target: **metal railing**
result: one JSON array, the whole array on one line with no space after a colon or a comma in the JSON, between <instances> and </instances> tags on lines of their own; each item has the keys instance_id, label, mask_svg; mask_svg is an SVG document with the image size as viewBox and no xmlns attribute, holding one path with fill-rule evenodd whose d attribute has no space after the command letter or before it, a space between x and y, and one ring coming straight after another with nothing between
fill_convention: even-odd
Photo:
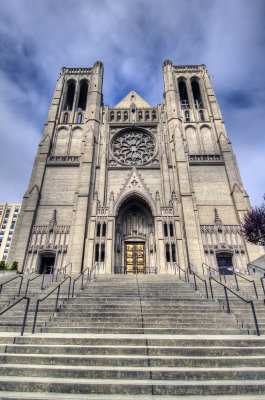
<instances>
[{"instance_id":1,"label":"metal railing","mask_svg":"<svg viewBox=\"0 0 265 400\"><path fill-rule=\"evenodd\" d=\"M41 285L40 290L43 290L44 288L44 282L46 274L40 274L35 277L30 279L28 279L25 292L24 296L27 296L28 291L30 283L35 280L41 277L42 277Z\"/></svg>"},{"instance_id":2,"label":"metal railing","mask_svg":"<svg viewBox=\"0 0 265 400\"><path fill-rule=\"evenodd\" d=\"M11 305L7 307L7 308L0 312L0 316L4 314L4 313L8 311L19 303L24 300L26 300L26 304L24 314L20 335L23 336L26 323L27 316L29 307L30 299L29 297L25 296L24 296L18 300Z\"/></svg>"},{"instance_id":3,"label":"metal railing","mask_svg":"<svg viewBox=\"0 0 265 400\"><path fill-rule=\"evenodd\" d=\"M250 279L247 278L235 272L233 274L235 278L237 288L238 292L240 290L239 287L237 277L238 277L253 284L253 286L257 300L258 298L258 294L255 282Z\"/></svg>"},{"instance_id":4,"label":"metal railing","mask_svg":"<svg viewBox=\"0 0 265 400\"><path fill-rule=\"evenodd\" d=\"M193 274L194 284L194 288L196 292L198 290L197 283L196 279L197 279L201 280L204 284L205 292L207 300L209 297L208 292L207 281L199 276L198 274L191 270L190 273L192 276Z\"/></svg>"},{"instance_id":5,"label":"metal railing","mask_svg":"<svg viewBox=\"0 0 265 400\"><path fill-rule=\"evenodd\" d=\"M16 276L1 284L0 285L0 293L1 295L3 286L14 280L19 278L21 279L20 284L18 288L18 291L17 296L19 296L21 291L21 288L23 280L24 277L20 275L19 275L17 276Z\"/></svg>"},{"instance_id":6,"label":"metal railing","mask_svg":"<svg viewBox=\"0 0 265 400\"><path fill-rule=\"evenodd\" d=\"M216 275L219 275L219 271L205 263L202 263L202 267L203 273L204 275L204 268L206 267L209 271L210 275L212 270L213 271L214 271Z\"/></svg>"},{"instance_id":7,"label":"metal railing","mask_svg":"<svg viewBox=\"0 0 265 400\"><path fill-rule=\"evenodd\" d=\"M188 280L188 276L187 271L182 268L177 264L176 265L178 269L179 280L180 278L181 280L181 272L183 273L185 278L184 277L185 282L186 282L190 281Z\"/></svg>"},{"instance_id":8,"label":"metal railing","mask_svg":"<svg viewBox=\"0 0 265 400\"><path fill-rule=\"evenodd\" d=\"M74 297L75 287L77 281L81 278L80 290L83 290L85 286L84 285L84 277L86 270L87 272L87 280L85 285L87 285L87 283L91 281L91 273L92 269L91 272L88 266L78 277L73 280L72 294L72 298Z\"/></svg>"},{"instance_id":9,"label":"metal railing","mask_svg":"<svg viewBox=\"0 0 265 400\"><path fill-rule=\"evenodd\" d=\"M72 264L71 262L69 263L65 266L59 269L58 269L53 272L53 276L52 281L54 281L54 276L56 277L55 281L57 282L58 278L58 274L62 274L63 272L64 276L65 279L66 275L66 271L69 266L70 266L70 270L69 274L73 273L72 272Z\"/></svg>"},{"instance_id":10,"label":"metal railing","mask_svg":"<svg viewBox=\"0 0 265 400\"><path fill-rule=\"evenodd\" d=\"M253 284L254 291L257 299L258 299L258 294L255 282L241 275L233 270L232 271L231 276L234 276L235 281L236 285L237 291L240 291L240 289L238 281L238 277ZM226 280L226 275L224 274L220 274L219 270L214 269L216 268L211 267L205 263L202 264L203 275L204 273L204 267L207 267L209 270L211 276L211 271L215 271L216 275L219 276L220 280L221 283L222 281L222 277L224 278L224 282L227 283ZM265 295L265 290L264 285L262 285L264 292ZM261 284L263 284L264 283L262 281ZM228 277L230 275L229 273ZM224 268L226 268L225 266Z\"/></svg>"},{"instance_id":11,"label":"metal railing","mask_svg":"<svg viewBox=\"0 0 265 400\"><path fill-rule=\"evenodd\" d=\"M214 299L214 297L212 285L212 281L213 281L220 285L224 288L224 292L226 301L227 309L227 313L231 314L231 310L228 295L227 291L228 291L247 304L250 304L254 320L256 331L256 332L259 337L260 333L258 324L255 310L254 305L252 300L247 300L245 299L237 293L236 294L233 290L217 280L213 277L212 276L209 278L209 282L211 293L212 299Z\"/></svg>"},{"instance_id":12,"label":"metal railing","mask_svg":"<svg viewBox=\"0 0 265 400\"><path fill-rule=\"evenodd\" d=\"M265 289L263 281L265 278L265 276L261 278L260 279L261 285L265 296Z\"/></svg>"},{"instance_id":13,"label":"metal railing","mask_svg":"<svg viewBox=\"0 0 265 400\"><path fill-rule=\"evenodd\" d=\"M34 334L36 325L38 312L39 310L39 304L48 298L51 294L57 290L57 294L55 304L54 312L58 311L58 305L60 294L60 289L63 284L69 279L68 296L68 300L70 296L72 278L69 276L66 277L66 278L42 299L38 299L36 305L34 316L33 326L32 329L32 334L33 332Z\"/></svg>"}]
</instances>

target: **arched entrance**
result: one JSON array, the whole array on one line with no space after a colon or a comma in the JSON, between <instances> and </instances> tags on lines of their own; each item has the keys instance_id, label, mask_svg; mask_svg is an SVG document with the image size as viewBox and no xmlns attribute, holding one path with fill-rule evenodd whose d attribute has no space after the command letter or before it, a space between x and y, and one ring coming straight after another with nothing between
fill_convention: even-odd
<instances>
[{"instance_id":1,"label":"arched entrance","mask_svg":"<svg viewBox=\"0 0 265 400\"><path fill-rule=\"evenodd\" d=\"M233 274L233 263L232 258L233 254L228 252L221 252L216 254L217 264L220 276L221 275L229 275Z\"/></svg>"},{"instance_id":2,"label":"arched entrance","mask_svg":"<svg viewBox=\"0 0 265 400\"><path fill-rule=\"evenodd\" d=\"M39 273L42 274L49 274L53 273L55 262L55 253L50 252L46 253L47 252L39 254Z\"/></svg>"},{"instance_id":3,"label":"arched entrance","mask_svg":"<svg viewBox=\"0 0 265 400\"><path fill-rule=\"evenodd\" d=\"M114 273L130 273L141 274L150 273L155 267L156 262L155 257L154 228L154 218L148 204L140 198L135 197L127 200L120 206L116 219L115 230L115 264Z\"/></svg>"}]
</instances>

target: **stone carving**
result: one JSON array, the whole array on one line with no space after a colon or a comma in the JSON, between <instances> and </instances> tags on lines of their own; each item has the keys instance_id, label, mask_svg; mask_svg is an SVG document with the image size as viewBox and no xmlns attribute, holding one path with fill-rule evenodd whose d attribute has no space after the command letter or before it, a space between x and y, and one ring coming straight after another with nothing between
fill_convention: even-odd
<instances>
[{"instance_id":1,"label":"stone carving","mask_svg":"<svg viewBox=\"0 0 265 400\"><path fill-rule=\"evenodd\" d=\"M189 162L205 162L203 163L212 162L218 162L223 163L224 161L224 159L222 155L218 154L210 154L206 155L188 155Z\"/></svg>"},{"instance_id":2,"label":"stone carving","mask_svg":"<svg viewBox=\"0 0 265 400\"><path fill-rule=\"evenodd\" d=\"M114 193L112 190L110 193L109 202L114 202Z\"/></svg>"},{"instance_id":3,"label":"stone carving","mask_svg":"<svg viewBox=\"0 0 265 400\"><path fill-rule=\"evenodd\" d=\"M122 164L131 165L139 165L143 164L147 162L153 157L155 150L155 144L153 138L148 133L136 130L130 130L125 132L124 132L117 136L112 145L112 149L113 153Z\"/></svg>"},{"instance_id":4,"label":"stone carving","mask_svg":"<svg viewBox=\"0 0 265 400\"><path fill-rule=\"evenodd\" d=\"M53 165L57 164L60 165L69 164L74 166L79 165L80 161L80 157L78 156L50 156L48 159L48 164Z\"/></svg>"},{"instance_id":5,"label":"stone carving","mask_svg":"<svg viewBox=\"0 0 265 400\"><path fill-rule=\"evenodd\" d=\"M213 267L217 268L217 264L215 254L217 252L228 252L233 255L233 263L236 270L245 270L247 262L246 252L240 226L238 225L224 225L219 217L217 209L214 209L214 225L201 225L200 229L201 231L202 239L205 255L206 263L213 266Z\"/></svg>"},{"instance_id":6,"label":"stone carving","mask_svg":"<svg viewBox=\"0 0 265 400\"><path fill-rule=\"evenodd\" d=\"M52 218L49 223L49 232L53 232L56 228L57 224L57 219L56 217L57 211L58 210L54 209Z\"/></svg>"},{"instance_id":7,"label":"stone carving","mask_svg":"<svg viewBox=\"0 0 265 400\"><path fill-rule=\"evenodd\" d=\"M116 199L115 204L115 210L118 211L119 207L123 201L127 198L132 197L139 197L143 199L148 203L151 208L154 214L156 207L152 195L143 180L140 174L137 170L135 166L134 166L127 179L124 185L121 189Z\"/></svg>"},{"instance_id":8,"label":"stone carving","mask_svg":"<svg viewBox=\"0 0 265 400\"><path fill-rule=\"evenodd\" d=\"M160 202L161 198L160 200L160 196L159 191L156 191L155 196L155 200L156 202Z\"/></svg>"}]
</instances>

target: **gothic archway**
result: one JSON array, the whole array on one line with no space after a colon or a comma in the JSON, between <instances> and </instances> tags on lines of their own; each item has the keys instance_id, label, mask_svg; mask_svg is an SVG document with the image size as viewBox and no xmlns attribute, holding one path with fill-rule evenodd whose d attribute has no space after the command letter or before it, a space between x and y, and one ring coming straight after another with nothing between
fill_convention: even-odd
<instances>
[{"instance_id":1,"label":"gothic archway","mask_svg":"<svg viewBox=\"0 0 265 400\"><path fill-rule=\"evenodd\" d=\"M150 207L142 198L135 196L126 199L120 206L116 217L115 226L115 244L114 248L115 264L114 273L146 273L155 272L156 258L155 239L155 227L154 218Z\"/></svg>"}]
</instances>

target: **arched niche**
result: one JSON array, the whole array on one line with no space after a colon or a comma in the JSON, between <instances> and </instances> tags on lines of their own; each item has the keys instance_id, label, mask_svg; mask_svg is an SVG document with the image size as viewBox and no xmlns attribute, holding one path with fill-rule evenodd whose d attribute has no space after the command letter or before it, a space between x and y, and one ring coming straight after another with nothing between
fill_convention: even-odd
<instances>
[{"instance_id":1,"label":"arched niche","mask_svg":"<svg viewBox=\"0 0 265 400\"><path fill-rule=\"evenodd\" d=\"M82 138L82 130L78 128L77 128L73 130L72 135L70 151L70 155L73 156L80 156L81 152Z\"/></svg>"},{"instance_id":2,"label":"arched niche","mask_svg":"<svg viewBox=\"0 0 265 400\"><path fill-rule=\"evenodd\" d=\"M150 272L150 268L155 268L155 255L156 251L154 237L155 239L155 230L154 217L150 205L142 198L136 195L124 199L117 209L115 224L115 273L145 273Z\"/></svg>"},{"instance_id":3,"label":"arched niche","mask_svg":"<svg viewBox=\"0 0 265 400\"><path fill-rule=\"evenodd\" d=\"M192 125L188 125L185 130L187 141L188 144L189 154L199 154L199 150L197 136L196 130Z\"/></svg>"},{"instance_id":4,"label":"arched niche","mask_svg":"<svg viewBox=\"0 0 265 400\"><path fill-rule=\"evenodd\" d=\"M55 147L54 155L66 155L67 153L68 146L69 140L69 132L66 128L62 128L58 130L57 135Z\"/></svg>"},{"instance_id":5,"label":"arched niche","mask_svg":"<svg viewBox=\"0 0 265 400\"><path fill-rule=\"evenodd\" d=\"M204 150L205 154L214 154L216 153L212 135L211 129L208 125L204 125L200 128L200 132Z\"/></svg>"}]
</instances>

